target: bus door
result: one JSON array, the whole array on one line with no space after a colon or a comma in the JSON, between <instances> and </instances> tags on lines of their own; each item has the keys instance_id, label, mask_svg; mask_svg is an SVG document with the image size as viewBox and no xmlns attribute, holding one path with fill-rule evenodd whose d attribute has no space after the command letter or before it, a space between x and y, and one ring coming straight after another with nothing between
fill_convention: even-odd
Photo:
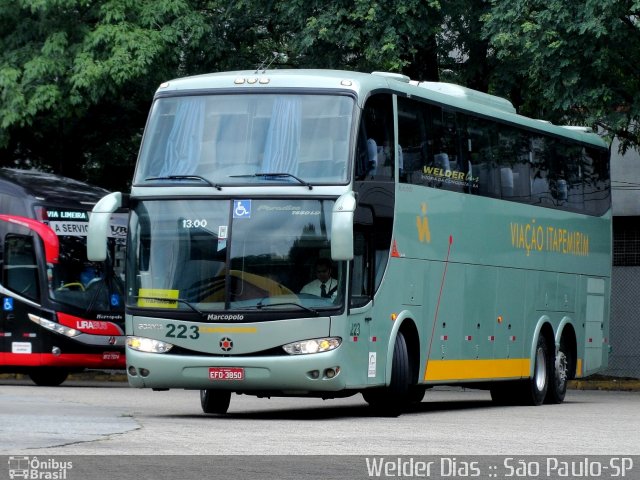
<instances>
[{"instance_id":1,"label":"bus door","mask_svg":"<svg viewBox=\"0 0 640 480\"><path fill-rule=\"evenodd\" d=\"M4 358L2 363L10 365L37 365L38 363L31 354L40 353L41 349L37 325L28 319L28 313L39 314L40 283L37 262L36 247L33 236L10 233L3 238L3 257L1 282L4 289L1 299L2 303L1 324Z\"/></svg>"},{"instance_id":2,"label":"bus door","mask_svg":"<svg viewBox=\"0 0 640 480\"><path fill-rule=\"evenodd\" d=\"M356 209L354 221L354 256L351 270L349 300L349 317L350 339L357 337L355 348L358 356L357 364L366 377L364 384L379 384L385 380L386 346L385 339L387 333L380 317L380 308L376 314L373 297L380 284L387 265L391 232L389 227L390 219L385 215L381 215L380 209L375 205L363 201Z\"/></svg>"},{"instance_id":3,"label":"bus door","mask_svg":"<svg viewBox=\"0 0 640 480\"><path fill-rule=\"evenodd\" d=\"M360 122L356 151L354 192L356 192L357 206L354 215L354 259L352 263L350 296L349 301L351 329L359 333L358 360L366 362L362 368L366 375L365 384L379 384L385 381L386 346L383 337L387 332L380 318L376 318L373 297L380 284L387 265L391 242L395 201L395 186L396 158L393 97L386 93L373 94L367 99Z\"/></svg>"},{"instance_id":4,"label":"bus door","mask_svg":"<svg viewBox=\"0 0 640 480\"><path fill-rule=\"evenodd\" d=\"M351 268L350 275L349 304L349 340L353 343L354 353L353 357L355 368L363 386L372 383L379 374L379 363L384 359L378 358L379 354L376 350L371 334L371 329L373 318L372 287L372 259L368 232L357 226L354 232L354 257Z\"/></svg>"}]
</instances>

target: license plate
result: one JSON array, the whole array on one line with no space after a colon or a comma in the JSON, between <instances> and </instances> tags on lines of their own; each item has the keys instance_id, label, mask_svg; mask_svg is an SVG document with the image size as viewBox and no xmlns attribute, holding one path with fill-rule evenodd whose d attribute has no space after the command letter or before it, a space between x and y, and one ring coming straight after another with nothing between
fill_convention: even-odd
<instances>
[{"instance_id":1,"label":"license plate","mask_svg":"<svg viewBox=\"0 0 640 480\"><path fill-rule=\"evenodd\" d=\"M240 380L244 380L244 368L238 367L209 367L209 379L213 381Z\"/></svg>"}]
</instances>

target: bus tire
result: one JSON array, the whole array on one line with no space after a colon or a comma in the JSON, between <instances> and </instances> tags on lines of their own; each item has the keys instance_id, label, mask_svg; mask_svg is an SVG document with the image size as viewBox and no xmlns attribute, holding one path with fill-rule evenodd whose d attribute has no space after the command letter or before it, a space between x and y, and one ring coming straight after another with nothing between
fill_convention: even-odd
<instances>
[{"instance_id":1,"label":"bus tire","mask_svg":"<svg viewBox=\"0 0 640 480\"><path fill-rule=\"evenodd\" d=\"M402 411L408 404L410 400L411 366L405 339L402 333L398 332L395 342L392 360L392 368L390 384L388 387L362 391L363 397L368 404L375 409L377 413L386 416L399 416Z\"/></svg>"},{"instance_id":2,"label":"bus tire","mask_svg":"<svg viewBox=\"0 0 640 480\"><path fill-rule=\"evenodd\" d=\"M29 376L34 383L39 386L59 386L68 378L69 373L66 369L52 368L48 368L44 367L33 370L29 372Z\"/></svg>"},{"instance_id":3,"label":"bus tire","mask_svg":"<svg viewBox=\"0 0 640 480\"><path fill-rule=\"evenodd\" d=\"M204 389L200 391L200 399L203 412L209 414L225 414L229 408L231 395L231 391L218 390Z\"/></svg>"},{"instance_id":4,"label":"bus tire","mask_svg":"<svg viewBox=\"0 0 640 480\"><path fill-rule=\"evenodd\" d=\"M563 402L566 394L567 387L571 374L573 366L573 360L571 352L564 341L561 343L552 366L553 370L551 375L551 379L545 400L545 403L554 404L559 404Z\"/></svg>"},{"instance_id":5,"label":"bus tire","mask_svg":"<svg viewBox=\"0 0 640 480\"><path fill-rule=\"evenodd\" d=\"M548 344L544 335L540 334L538 338L534 359L534 367L533 376L529 379L525 380L521 388L521 405L539 406L544 402L549 386L550 380L552 377L552 364Z\"/></svg>"}]
</instances>

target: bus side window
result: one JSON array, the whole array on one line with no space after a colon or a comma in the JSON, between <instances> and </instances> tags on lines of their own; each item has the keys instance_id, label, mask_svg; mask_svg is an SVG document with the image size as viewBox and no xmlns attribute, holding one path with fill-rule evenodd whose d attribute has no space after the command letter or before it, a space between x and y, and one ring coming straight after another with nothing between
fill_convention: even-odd
<instances>
[{"instance_id":1,"label":"bus side window","mask_svg":"<svg viewBox=\"0 0 640 480\"><path fill-rule=\"evenodd\" d=\"M358 231L354 231L354 258L352 263L351 280L351 292L350 307L360 307L366 305L370 299L370 262L367 243L365 233Z\"/></svg>"},{"instance_id":2,"label":"bus side window","mask_svg":"<svg viewBox=\"0 0 640 480\"><path fill-rule=\"evenodd\" d=\"M39 294L38 271L33 242L33 238L29 236L16 235L10 234L6 238L4 247L3 280L3 284L9 289L31 299L37 299Z\"/></svg>"},{"instance_id":3,"label":"bus side window","mask_svg":"<svg viewBox=\"0 0 640 480\"><path fill-rule=\"evenodd\" d=\"M391 95L385 94L374 95L368 99L363 111L360 126L358 144L358 151L356 155L356 180L362 180L366 178L376 180L393 180L394 174L396 153L394 148L393 121L393 107Z\"/></svg>"},{"instance_id":4,"label":"bus side window","mask_svg":"<svg viewBox=\"0 0 640 480\"><path fill-rule=\"evenodd\" d=\"M375 159L372 155L372 153L369 149L369 143L367 142L366 133L362 124L360 126L360 132L358 136L358 144L355 161L355 180L364 180L369 172L374 168L375 163Z\"/></svg>"},{"instance_id":5,"label":"bus side window","mask_svg":"<svg viewBox=\"0 0 640 480\"><path fill-rule=\"evenodd\" d=\"M423 168L432 162L428 160L432 142L428 135L428 107L422 103L401 97L398 97L398 141L403 160L401 167L400 182L419 184L425 183L423 176Z\"/></svg>"}]
</instances>

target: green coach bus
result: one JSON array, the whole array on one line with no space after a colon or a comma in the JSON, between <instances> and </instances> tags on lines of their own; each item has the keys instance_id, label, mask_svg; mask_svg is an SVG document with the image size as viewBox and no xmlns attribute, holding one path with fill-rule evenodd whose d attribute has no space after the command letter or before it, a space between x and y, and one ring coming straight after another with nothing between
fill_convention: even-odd
<instances>
[{"instance_id":1,"label":"green coach bus","mask_svg":"<svg viewBox=\"0 0 640 480\"><path fill-rule=\"evenodd\" d=\"M357 393L383 414L399 414L409 403L421 401L427 388L437 385L460 385L489 390L496 403L537 405L564 401L568 380L591 374L607 366L611 267L611 222L608 145L586 128L561 126L521 116L507 100L451 84L413 81L400 74L318 70L276 70L217 73L173 80L160 85L151 108L130 194L112 193L98 202L90 219L88 251L91 259L104 258L105 234L111 212L126 205L130 212L127 246L126 283L127 372L130 386L158 390L178 388L199 390L204 413L227 413L232 393L262 396L346 397ZM321 272L332 289L319 291Z\"/></svg>"}]
</instances>

